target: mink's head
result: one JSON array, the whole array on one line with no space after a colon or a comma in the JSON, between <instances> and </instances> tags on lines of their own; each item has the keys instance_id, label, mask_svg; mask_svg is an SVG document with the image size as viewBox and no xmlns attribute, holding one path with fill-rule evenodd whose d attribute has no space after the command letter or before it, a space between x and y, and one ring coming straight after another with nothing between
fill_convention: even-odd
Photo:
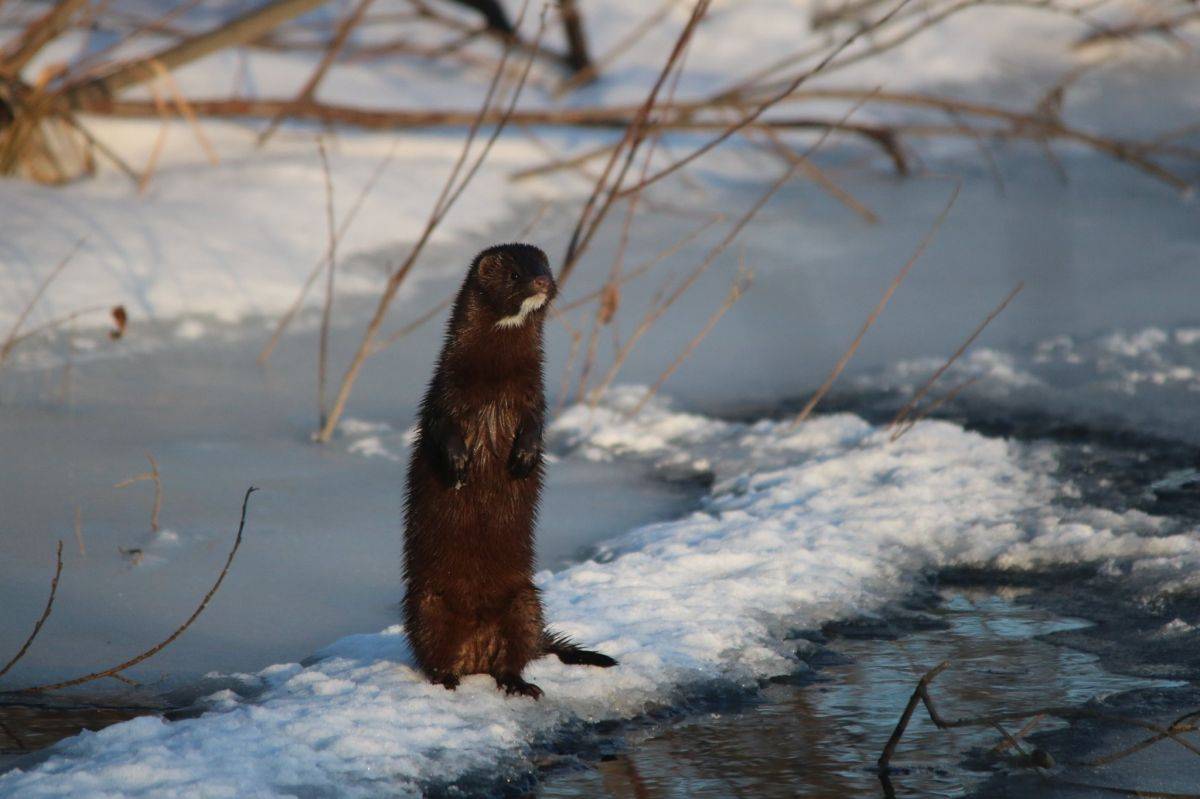
<instances>
[{"instance_id":1,"label":"mink's head","mask_svg":"<svg viewBox=\"0 0 1200 799\"><path fill-rule=\"evenodd\" d=\"M484 305L495 317L495 327L502 329L519 328L531 321L538 322L540 314L555 296L557 289L545 254L539 248L527 244L513 243L491 247L478 255L471 266L473 282Z\"/></svg>"}]
</instances>

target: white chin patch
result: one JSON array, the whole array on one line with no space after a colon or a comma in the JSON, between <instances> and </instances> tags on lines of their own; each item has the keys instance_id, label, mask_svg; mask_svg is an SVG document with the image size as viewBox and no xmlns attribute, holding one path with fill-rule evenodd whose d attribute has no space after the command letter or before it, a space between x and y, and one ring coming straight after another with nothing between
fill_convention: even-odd
<instances>
[{"instance_id":1,"label":"white chin patch","mask_svg":"<svg viewBox=\"0 0 1200 799\"><path fill-rule=\"evenodd\" d=\"M496 322L496 328L513 328L520 327L525 321L529 314L545 305L547 298L546 293L539 293L525 299L522 303L519 310L516 314L502 318Z\"/></svg>"}]
</instances>

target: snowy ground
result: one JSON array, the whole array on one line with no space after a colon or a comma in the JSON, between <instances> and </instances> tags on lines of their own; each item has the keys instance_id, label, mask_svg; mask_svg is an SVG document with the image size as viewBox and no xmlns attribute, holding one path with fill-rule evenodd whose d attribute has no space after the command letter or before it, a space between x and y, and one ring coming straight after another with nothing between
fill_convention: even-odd
<instances>
[{"instance_id":1,"label":"snowy ground","mask_svg":"<svg viewBox=\"0 0 1200 799\"><path fill-rule=\"evenodd\" d=\"M944 421L924 421L897 442L855 414L820 415L797 429L767 411L744 423L725 420L739 408L775 408L817 385L947 198L950 172L964 176L963 195L935 243L871 335L842 386L849 391L910 393L1019 279L1026 291L946 380L982 375L967 397L1002 411L1032 408L1068 420L1200 443L1199 237L1195 203L1121 165L1071 149L1061 153L1071 181L1063 186L1033 147L998 153L1006 194L1001 196L972 144L922 149L931 173L906 181L854 165L855 147L835 148L827 164L883 221L871 227L808 184L787 186L744 236L756 286L638 418L625 415L643 389L624 386L594 408L568 406L549 432L554 456L540 581L554 625L622 660L612 672L536 663L528 674L548 692L542 703L504 698L482 677L449 694L417 677L399 627L385 627L398 594L395 495L408 425L439 338L434 324L371 363L351 405L355 420L327 452L303 443L312 423L312 329L285 339L272 374L249 367L269 320L290 302L325 245L321 171L309 129L287 127L262 154L251 149L255 131L237 123L204 124L223 161L209 167L185 126L172 127L163 164L143 197L114 172L59 190L6 182L0 190L0 330L6 328L54 262L82 238L85 246L34 314L40 320L95 302L127 304L135 325L118 346L88 332L24 349L0 380L3 439L28 454L3 465L4 603L0 641L20 641L39 608L53 539L71 536L72 506L83 505L89 558L70 553L59 610L19 676L60 675L151 642L190 611L223 553L241 487L251 480L267 488L252 512L251 539L210 613L152 668L192 676L216 668L202 716L172 723L146 717L74 739L0 777L0 796L409 796L453 779L466 790L524 778L532 754L570 731L712 693L752 690L760 679L805 669L806 646L791 631L886 608L926 573L955 565L1017 570L1087 562L1121 578L1132 599L1194 591L1200 543L1186 520L1090 505L1061 473L1056 445L993 439ZM1030 9L974 10L886 58L838 75L837 81L931 88L1028 103L1079 57L1066 54L1081 23ZM509 184L508 173L546 158L539 147L513 132L504 137L401 298L395 321L408 320L449 292L473 250L520 227L554 202L532 239L560 253L585 184L571 177ZM457 132L406 134L344 243L334 357L345 358L384 268L416 233L460 142ZM1136 46L1068 94L1071 118L1127 134L1193 121L1200 106L1193 56L1152 43ZM721 3L694 49L681 93L702 91L777 55L806 26L803 3ZM702 162L697 184L664 185L655 199L690 212L746 208L780 167L763 153L738 146ZM325 91L339 99L471 105L477 96L456 70L338 68ZM634 355L621 380L649 383L693 335L724 293L737 255L731 251ZM396 141L389 135L343 133L331 149L339 208L344 209ZM639 100L669 35L654 33L601 83L567 100L577 104ZM164 470L169 534L145 539L145 511L110 486L142 468L141 451L154 451ZM690 216L643 213L633 231L631 263L698 225ZM251 54L248 64L259 92L286 92L307 74L299 56ZM645 12L633 1L585 7L601 52ZM96 120L95 131L140 163L159 125ZM564 300L597 284L619 235L619 220L604 232ZM179 73L187 91L229 86L240 67L233 57ZM691 490L637 489L646 477L712 481L696 508L679 518ZM659 277L635 285L617 320L628 332ZM538 132L555 148L591 147L603 135ZM587 496L608 497L580 524L554 525ZM550 341L551 384L556 386L568 341L556 327ZM721 232L713 231L663 268L685 270ZM133 543L146 551L136 566L116 549ZM588 561L571 556L600 542Z\"/></svg>"}]
</instances>

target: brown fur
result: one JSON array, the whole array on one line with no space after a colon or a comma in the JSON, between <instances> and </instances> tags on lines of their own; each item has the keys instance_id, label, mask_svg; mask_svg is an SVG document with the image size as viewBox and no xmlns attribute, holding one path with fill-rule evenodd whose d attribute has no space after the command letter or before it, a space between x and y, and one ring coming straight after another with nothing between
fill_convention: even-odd
<instances>
[{"instance_id":1,"label":"brown fur","mask_svg":"<svg viewBox=\"0 0 1200 799\"><path fill-rule=\"evenodd\" d=\"M544 253L531 245L511 244L490 248L476 257L456 299L439 362L421 407L418 435L410 459L406 500L405 571L407 586L404 608L406 628L417 662L430 679L453 688L463 674L488 673L508 692L539 697L542 690L520 678L527 662L552 652L565 662L607 666L616 664L611 658L581 648L545 630L538 591L534 585L534 529L542 480L542 429L545 407L542 370L545 305L528 313L520 325L498 326L498 321L519 315L523 301L543 290L547 306L556 292Z\"/></svg>"}]
</instances>

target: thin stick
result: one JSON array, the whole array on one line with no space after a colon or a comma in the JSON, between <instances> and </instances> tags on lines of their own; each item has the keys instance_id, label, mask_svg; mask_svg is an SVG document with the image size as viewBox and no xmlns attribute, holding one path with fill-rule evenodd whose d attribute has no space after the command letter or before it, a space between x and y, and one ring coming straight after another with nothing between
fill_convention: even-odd
<instances>
[{"instance_id":1,"label":"thin stick","mask_svg":"<svg viewBox=\"0 0 1200 799\"><path fill-rule=\"evenodd\" d=\"M713 226L725 221L727 217L725 213L716 213L704 223L652 257L633 269L625 271L620 277L621 286L644 274L665 260L673 256ZM587 293L557 308L560 312L565 313L585 305L603 295L605 287L602 287Z\"/></svg>"},{"instance_id":2,"label":"thin stick","mask_svg":"<svg viewBox=\"0 0 1200 799\"><path fill-rule=\"evenodd\" d=\"M328 252L325 252L317 262L306 279L297 297L281 317L271 337L260 352L256 360L260 366L265 366L286 330L302 306L307 294L327 264ZM371 175L361 189L353 204L343 219L337 233L338 240L345 236L370 193L384 172L394 159L400 140L395 140L384 158L377 164Z\"/></svg>"},{"instance_id":3,"label":"thin stick","mask_svg":"<svg viewBox=\"0 0 1200 799\"><path fill-rule=\"evenodd\" d=\"M152 481L154 485L154 499L151 514L151 532L158 532L160 528L159 517L162 505L163 491L157 461L151 453L145 453L151 467L151 471L128 478L114 485L114 488L119 489L144 481Z\"/></svg>"},{"instance_id":4,"label":"thin stick","mask_svg":"<svg viewBox=\"0 0 1200 799\"><path fill-rule=\"evenodd\" d=\"M456 189L451 181L457 177L474 137L470 134L464 144L463 152L432 211L423 232L405 260L391 275L380 297L374 313L365 330L357 350L343 377L337 396L325 424L314 438L322 444L329 441L344 410L351 391L365 362L374 347L374 340L399 289L436 228L469 183L486 158L515 108L533 63L545 29L545 13L543 12L535 41L535 50L529 56L519 80L513 91L505 114L498 123L473 164L467 171ZM483 118L487 110L486 102L479 110L479 119Z\"/></svg>"},{"instance_id":5,"label":"thin stick","mask_svg":"<svg viewBox=\"0 0 1200 799\"><path fill-rule=\"evenodd\" d=\"M138 180L138 194L144 194L155 172L169 133L170 117L159 86L157 81L150 84L152 94L160 119L159 129L145 166Z\"/></svg>"},{"instance_id":6,"label":"thin stick","mask_svg":"<svg viewBox=\"0 0 1200 799\"><path fill-rule=\"evenodd\" d=\"M612 364L597 387L590 393L590 402L595 403L612 382L640 339L694 283L728 247L761 209L799 170L799 164L790 165L778 179L772 184L709 252L701 263L669 294L662 301L653 303L641 322L615 356Z\"/></svg>"},{"instance_id":7,"label":"thin stick","mask_svg":"<svg viewBox=\"0 0 1200 799\"><path fill-rule=\"evenodd\" d=\"M905 732L913 714L925 691L927 685L942 672L950 666L950 661L943 661L920 678L902 713L877 762L877 766L880 773L886 772L896 748Z\"/></svg>"},{"instance_id":8,"label":"thin stick","mask_svg":"<svg viewBox=\"0 0 1200 799\"><path fill-rule=\"evenodd\" d=\"M625 131L623 138L612 153L582 210L572 235L557 278L559 285L564 284L616 199L625 175L632 164L637 150L644 139L644 131L649 115L656 104L659 92L681 57L696 27L707 12L711 0L697 0L688 21L676 41L655 83ZM607 182L623 150L627 151L624 163L611 185ZM608 189L606 199L597 207L600 197Z\"/></svg>"},{"instance_id":9,"label":"thin stick","mask_svg":"<svg viewBox=\"0 0 1200 799\"><path fill-rule=\"evenodd\" d=\"M245 493L242 505L240 520L234 544L216 581L204 597L199 605L187 620L163 641L138 655L116 666L73 679L57 683L34 686L20 690L19 693L42 693L71 687L120 673L152 657L173 642L189 628L205 609L221 585L227 574L241 543L246 519L248 504L251 494L258 489L251 487Z\"/></svg>"},{"instance_id":10,"label":"thin stick","mask_svg":"<svg viewBox=\"0 0 1200 799\"><path fill-rule=\"evenodd\" d=\"M891 440L894 441L910 429L914 423L904 424L917 404L937 381L977 338L992 320L996 318L1020 292L1025 284L1020 281L1013 290L994 308L950 357L934 373L918 390L913 396L897 413L888 426L892 431Z\"/></svg>"},{"instance_id":11,"label":"thin stick","mask_svg":"<svg viewBox=\"0 0 1200 799\"><path fill-rule=\"evenodd\" d=\"M802 72L780 91L734 123L708 142L637 185L623 190L621 197L652 184L677 171L710 151L736 133L757 120L769 109L785 99L809 79L823 71L837 56L861 37L884 25L912 0L901 0L895 7L874 23L864 26L846 38L811 69Z\"/></svg>"},{"instance_id":12,"label":"thin stick","mask_svg":"<svg viewBox=\"0 0 1200 799\"><path fill-rule=\"evenodd\" d=\"M319 85L343 50L353 30L358 26L373 0L360 0L357 6L343 19L317 67L310 76L295 99L295 105L303 105L313 98ZM271 118L267 126L258 137L256 146L260 148L265 145L287 116L287 109L281 109L278 113Z\"/></svg>"},{"instance_id":13,"label":"thin stick","mask_svg":"<svg viewBox=\"0 0 1200 799\"><path fill-rule=\"evenodd\" d=\"M86 545L85 546L82 530L82 518L81 507L76 504L74 516L74 534L79 552L80 556L86 558L87 554Z\"/></svg>"},{"instance_id":14,"label":"thin stick","mask_svg":"<svg viewBox=\"0 0 1200 799\"><path fill-rule=\"evenodd\" d=\"M629 419L636 416L674 373L691 355L699 345L711 332L723 316L743 295L753 283L753 272L745 268L744 259L726 297L704 326L688 343L683 350L669 366L661 373L656 381L628 414Z\"/></svg>"},{"instance_id":15,"label":"thin stick","mask_svg":"<svg viewBox=\"0 0 1200 799\"><path fill-rule=\"evenodd\" d=\"M63 257L43 280L33 294L20 313L0 347L0 370L2 368L12 350L19 341L20 330L34 308L51 284L62 272L74 256L83 246L85 239L80 239L68 253Z\"/></svg>"},{"instance_id":16,"label":"thin stick","mask_svg":"<svg viewBox=\"0 0 1200 799\"><path fill-rule=\"evenodd\" d=\"M327 268L326 288L320 328L318 354L318 410L319 426L323 427L327 418L326 383L330 330L337 263L337 236L334 200L334 191L328 157L323 137L318 137L317 142L322 168L324 182L328 248L326 256Z\"/></svg>"},{"instance_id":17,"label":"thin stick","mask_svg":"<svg viewBox=\"0 0 1200 799\"><path fill-rule=\"evenodd\" d=\"M174 103L180 114L188 124L211 165L217 167L220 163L220 158L204 131L191 105L183 94L170 71L160 62L152 60L151 64L162 79L171 95Z\"/></svg>"},{"instance_id":18,"label":"thin stick","mask_svg":"<svg viewBox=\"0 0 1200 799\"><path fill-rule=\"evenodd\" d=\"M56 555L56 567L51 583L50 593L42 613L30 634L16 654L0 669L0 678L5 674L22 659L40 632L45 622L51 613L63 565L62 556L62 541L58 540Z\"/></svg>"},{"instance_id":19,"label":"thin stick","mask_svg":"<svg viewBox=\"0 0 1200 799\"><path fill-rule=\"evenodd\" d=\"M793 430L809 417L819 402L823 399L855 354L866 334L889 303L892 296L906 278L912 268L924 253L955 203L961 188L960 181L953 190L945 206L917 247L901 269L889 284L882 297L872 310L852 342L836 363L824 382L814 393L789 426L789 430Z\"/></svg>"}]
</instances>

